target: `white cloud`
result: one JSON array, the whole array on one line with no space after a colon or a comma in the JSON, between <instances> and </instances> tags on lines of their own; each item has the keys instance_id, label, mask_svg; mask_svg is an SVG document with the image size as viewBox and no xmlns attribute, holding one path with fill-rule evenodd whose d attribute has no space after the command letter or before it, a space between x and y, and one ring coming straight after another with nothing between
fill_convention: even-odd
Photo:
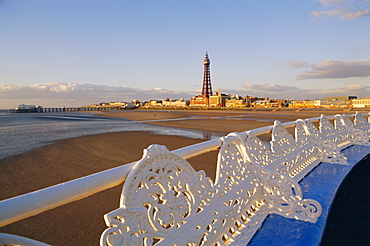
<instances>
[{"instance_id":1,"label":"white cloud","mask_svg":"<svg viewBox=\"0 0 370 246\"><path fill-rule=\"evenodd\" d=\"M283 65L290 67L297 68L306 67L310 66L307 63L299 60L289 60L291 61L284 62Z\"/></svg>"},{"instance_id":2,"label":"white cloud","mask_svg":"<svg viewBox=\"0 0 370 246\"><path fill-rule=\"evenodd\" d=\"M341 8L343 9L336 9L325 11L312 11L312 14L317 17L328 17L337 16L341 19L351 20L356 19L363 16L370 16L370 9L363 10L351 11L345 8Z\"/></svg>"},{"instance_id":3,"label":"white cloud","mask_svg":"<svg viewBox=\"0 0 370 246\"><path fill-rule=\"evenodd\" d=\"M370 91L370 86L368 86L357 84L353 84L355 85L350 85L343 87L334 88L330 90L322 90L312 91L312 93L321 96L321 97L330 96L357 96L360 98L369 97Z\"/></svg>"},{"instance_id":4,"label":"white cloud","mask_svg":"<svg viewBox=\"0 0 370 246\"><path fill-rule=\"evenodd\" d=\"M334 87L330 90L314 89L301 89L297 87L273 84L246 84L242 86L247 89L244 91L234 91L233 90L234 94L254 96L263 97L267 97L281 99L309 99L322 98L326 96L347 96L352 95L360 97L369 97L370 93L370 86L367 86L358 84L350 85L343 87Z\"/></svg>"},{"instance_id":5,"label":"white cloud","mask_svg":"<svg viewBox=\"0 0 370 246\"><path fill-rule=\"evenodd\" d=\"M23 103L41 105L45 107L80 106L103 102L116 101L130 101L134 99L138 99L143 101L153 99L163 99L167 97L173 99L190 98L197 93L191 92L183 92L167 90L160 88L142 90L128 87L73 83L69 83L51 82L50 83L16 86L18 85L0 85L0 109L13 108Z\"/></svg>"},{"instance_id":6,"label":"white cloud","mask_svg":"<svg viewBox=\"0 0 370 246\"><path fill-rule=\"evenodd\" d=\"M20 86L12 85L0 85L0 93L2 92L13 91L18 89L19 87Z\"/></svg>"},{"instance_id":7,"label":"white cloud","mask_svg":"<svg viewBox=\"0 0 370 246\"><path fill-rule=\"evenodd\" d=\"M265 92L287 92L291 93L294 92L299 91L298 87L293 86L289 86L274 84L269 84L263 83L265 84L244 84L243 87L247 89L247 90Z\"/></svg>"},{"instance_id":8,"label":"white cloud","mask_svg":"<svg viewBox=\"0 0 370 246\"><path fill-rule=\"evenodd\" d=\"M316 79L335 78L339 78L362 77L366 77L370 76L370 60L341 61L335 60L325 60L320 63L316 65L312 66L312 71L307 71L297 76L297 79Z\"/></svg>"},{"instance_id":9,"label":"white cloud","mask_svg":"<svg viewBox=\"0 0 370 246\"><path fill-rule=\"evenodd\" d=\"M320 3L324 6L330 6L341 5L349 1L347 0L319 0Z\"/></svg>"},{"instance_id":10,"label":"white cloud","mask_svg":"<svg viewBox=\"0 0 370 246\"><path fill-rule=\"evenodd\" d=\"M310 13L315 16L320 18L325 17L339 17L340 19L349 20L357 19L357 18L365 16L370 16L370 7L369 9L370 1L368 0L320 0L321 5L323 10L315 10Z\"/></svg>"}]
</instances>

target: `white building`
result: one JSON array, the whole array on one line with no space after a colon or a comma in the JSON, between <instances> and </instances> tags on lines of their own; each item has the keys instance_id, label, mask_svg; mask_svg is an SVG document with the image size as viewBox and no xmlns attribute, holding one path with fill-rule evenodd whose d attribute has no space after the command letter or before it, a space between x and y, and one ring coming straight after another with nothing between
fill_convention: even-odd
<instances>
[{"instance_id":1,"label":"white building","mask_svg":"<svg viewBox=\"0 0 370 246\"><path fill-rule=\"evenodd\" d=\"M370 97L366 98L362 98L356 99L352 99L352 107L355 108L363 108L370 107Z\"/></svg>"},{"instance_id":2,"label":"white building","mask_svg":"<svg viewBox=\"0 0 370 246\"><path fill-rule=\"evenodd\" d=\"M176 100L171 100L167 98L166 99L162 101L162 105L168 107L186 107L188 104L188 102L182 98L180 100L174 99Z\"/></svg>"}]
</instances>

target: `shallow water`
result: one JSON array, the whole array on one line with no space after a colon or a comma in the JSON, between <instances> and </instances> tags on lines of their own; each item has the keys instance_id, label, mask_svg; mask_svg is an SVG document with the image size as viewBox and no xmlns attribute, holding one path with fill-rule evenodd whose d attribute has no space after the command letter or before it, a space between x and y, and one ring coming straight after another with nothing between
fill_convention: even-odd
<instances>
[{"instance_id":1,"label":"shallow water","mask_svg":"<svg viewBox=\"0 0 370 246\"><path fill-rule=\"evenodd\" d=\"M105 117L99 117L93 114L87 113L27 113L23 114L0 114L0 159L25 152L37 147L41 147L51 143L54 141L69 138L102 133L125 131L148 131L155 134L168 135L172 135L209 140L223 135L221 134L212 132L187 129L173 128L161 126L150 125L125 119Z\"/></svg>"}]
</instances>

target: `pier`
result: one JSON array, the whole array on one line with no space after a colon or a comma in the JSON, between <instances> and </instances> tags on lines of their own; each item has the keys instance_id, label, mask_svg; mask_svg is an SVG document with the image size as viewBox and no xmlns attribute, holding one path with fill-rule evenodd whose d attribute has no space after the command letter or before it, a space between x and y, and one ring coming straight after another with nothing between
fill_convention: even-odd
<instances>
[{"instance_id":1,"label":"pier","mask_svg":"<svg viewBox=\"0 0 370 246\"><path fill-rule=\"evenodd\" d=\"M356 113L355 115L345 115L325 116L283 123L276 121L273 125L243 132L231 133L226 136L171 151L162 145L151 145L144 152L142 159L125 165L9 199L0 202L0 225L4 226L51 209L77 200L118 185L123 185L123 192L115 195L122 198L118 207L104 216L107 229L102 232L100 245L264 245L320 245L334 198L339 186L353 168L370 153L370 123L369 114ZM192 157L216 150L218 154L216 179L214 181L206 177L203 171L196 172L186 160ZM6 234L0 234L0 242L6 244L16 243L20 245L46 245L22 237ZM262 142L259 136L267 133L271 134L271 140L269 144ZM294 127L295 133L294 137L286 130L290 127Z\"/></svg>"},{"instance_id":2,"label":"pier","mask_svg":"<svg viewBox=\"0 0 370 246\"><path fill-rule=\"evenodd\" d=\"M26 110L8 109L6 109L0 110L0 114L19 113L51 113L68 112L72 112L101 111L121 110L125 110L127 108L119 107L66 107L48 108L44 108L40 107L42 108L37 108L36 110L31 112Z\"/></svg>"}]
</instances>

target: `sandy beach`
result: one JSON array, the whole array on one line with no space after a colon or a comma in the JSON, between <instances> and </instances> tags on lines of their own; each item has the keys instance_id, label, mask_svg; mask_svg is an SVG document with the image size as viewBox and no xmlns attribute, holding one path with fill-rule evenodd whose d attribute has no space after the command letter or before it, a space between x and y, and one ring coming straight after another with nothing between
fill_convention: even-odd
<instances>
[{"instance_id":1,"label":"sandy beach","mask_svg":"<svg viewBox=\"0 0 370 246\"><path fill-rule=\"evenodd\" d=\"M277 111L267 110L254 111L230 110L189 110L177 111L171 110L165 111L145 110L105 112L100 113L101 116L117 117L138 121L149 121L145 123L164 126L185 128L220 132L226 134L232 132L239 132L269 125L271 125L274 120L278 120L282 122L293 121L297 119L303 119L315 117L318 117L322 114L326 115L345 114L354 114L354 111L334 110L306 110L298 111L294 109L290 110L281 110ZM166 121L169 119L176 119L176 121Z\"/></svg>"},{"instance_id":2,"label":"sandy beach","mask_svg":"<svg viewBox=\"0 0 370 246\"><path fill-rule=\"evenodd\" d=\"M138 160L141 158L143 150L151 144L161 144L166 145L168 149L172 150L201 142L205 140L173 136L157 135L146 132L115 132L74 138L58 141L48 146L36 149L23 154L5 158L0 160L1 200L60 183ZM122 187L118 186L86 198L20 221L2 228L1 232L24 236L54 245L98 245L101 233L106 228L103 218L104 214L118 208L120 192ZM164 126L186 128L218 132L226 134L230 132L244 131L273 124L271 120L290 121L302 118L319 117L322 113L327 115L342 114L351 114L355 112L341 111L322 111L304 110L299 112L293 111L220 111L216 110L200 111L164 111L142 110L131 110L129 111L103 112L99 115L110 117L119 117ZM197 170L205 170L207 175L214 180L217 155L215 151L187 160Z\"/></svg>"}]
</instances>

